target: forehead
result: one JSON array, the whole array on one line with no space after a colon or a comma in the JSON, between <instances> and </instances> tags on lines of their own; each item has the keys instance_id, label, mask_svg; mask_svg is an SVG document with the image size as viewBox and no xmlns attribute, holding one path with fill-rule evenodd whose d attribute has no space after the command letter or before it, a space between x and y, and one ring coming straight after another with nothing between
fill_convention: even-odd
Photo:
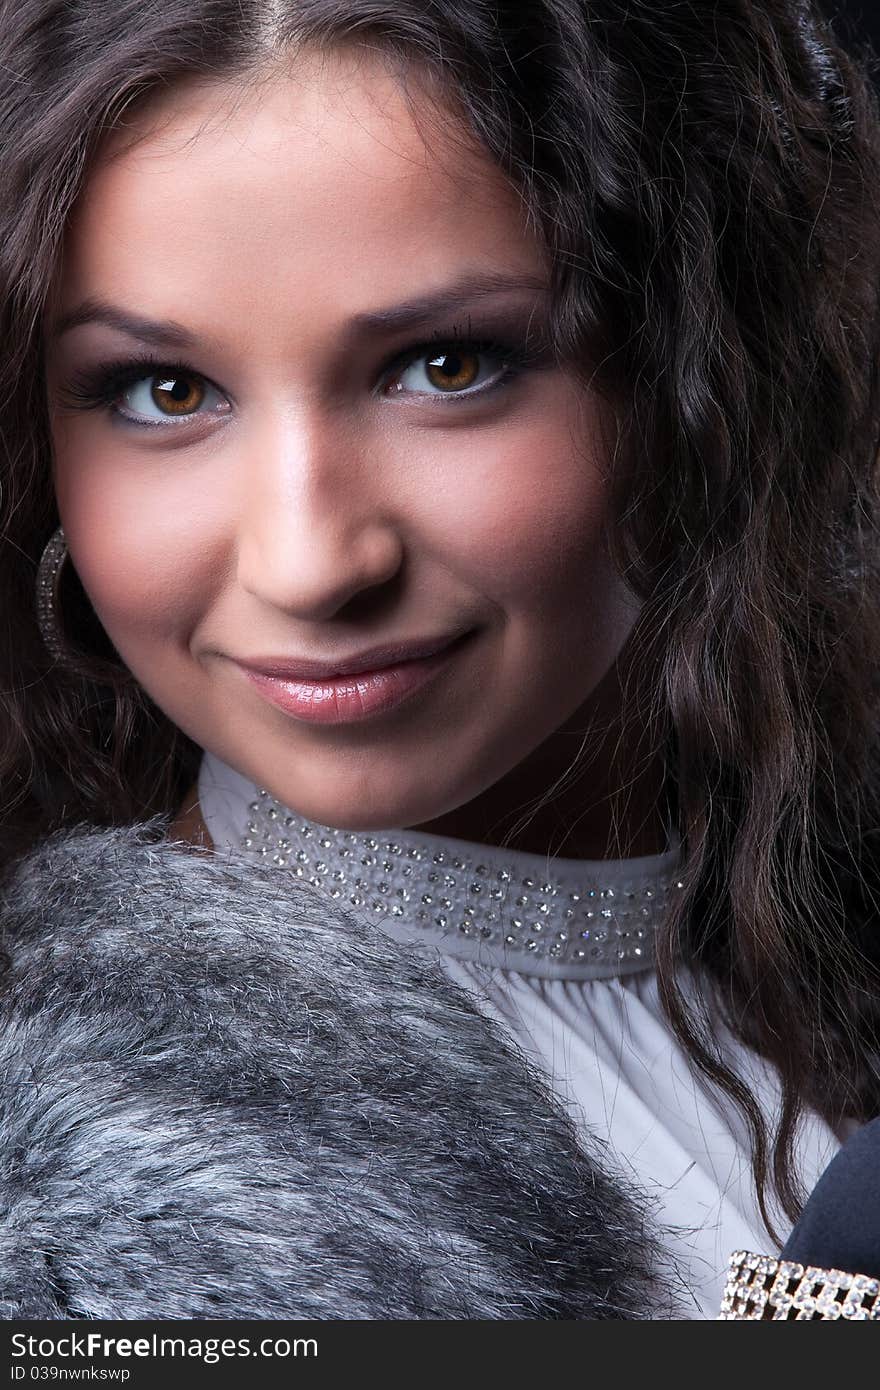
<instances>
[{"instance_id":1,"label":"forehead","mask_svg":"<svg viewBox=\"0 0 880 1390\"><path fill-rule=\"evenodd\" d=\"M337 299L369 305L407 296L466 268L533 270L543 261L517 193L444 102L413 72L406 81L415 112L396 78L378 56L329 54L299 57L265 79L243 86L200 81L184 83L144 110L124 132L110 137L97 159L68 224L59 283L62 301L97 292L125 300L146 293L154 306L181 318L209 297L216 308L253 316L255 294L261 306L324 301L329 312Z\"/></svg>"}]
</instances>

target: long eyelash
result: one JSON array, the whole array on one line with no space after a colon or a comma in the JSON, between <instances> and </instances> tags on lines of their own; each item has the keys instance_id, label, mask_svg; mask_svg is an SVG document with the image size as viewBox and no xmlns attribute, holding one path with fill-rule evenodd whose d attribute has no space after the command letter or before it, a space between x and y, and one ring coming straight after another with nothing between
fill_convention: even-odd
<instances>
[{"instance_id":1,"label":"long eyelash","mask_svg":"<svg viewBox=\"0 0 880 1390\"><path fill-rule=\"evenodd\" d=\"M147 351L134 357L106 360L88 369L75 372L59 394L69 408L85 410L111 407L128 387L150 375L181 376L204 381L204 377L185 361L169 361ZM491 338L476 339L471 336L471 322L469 317L467 325L455 324L448 328L434 330L427 339L399 353L383 372L383 377L439 347L467 347L473 351L496 356L504 362L506 371L492 386L476 392L452 393L447 399L491 391L513 379L519 371L540 361L542 351Z\"/></svg>"},{"instance_id":2,"label":"long eyelash","mask_svg":"<svg viewBox=\"0 0 880 1390\"><path fill-rule=\"evenodd\" d=\"M453 324L450 328L435 329L428 339L403 351L385 372L400 368L439 347L459 348L464 346L477 353L484 353L497 357L504 363L505 371L492 386L474 392L449 393L448 400L487 393L511 381L521 370L538 365L546 359L546 350L539 342L531 346L493 338L474 338L471 321L468 315L467 325Z\"/></svg>"},{"instance_id":3,"label":"long eyelash","mask_svg":"<svg viewBox=\"0 0 880 1390\"><path fill-rule=\"evenodd\" d=\"M92 368L74 373L60 393L67 405L74 409L93 409L112 405L127 387L147 376L156 375L172 376L177 375L203 380L200 373L184 362L170 362L147 352L132 358L110 360L98 363Z\"/></svg>"}]
</instances>

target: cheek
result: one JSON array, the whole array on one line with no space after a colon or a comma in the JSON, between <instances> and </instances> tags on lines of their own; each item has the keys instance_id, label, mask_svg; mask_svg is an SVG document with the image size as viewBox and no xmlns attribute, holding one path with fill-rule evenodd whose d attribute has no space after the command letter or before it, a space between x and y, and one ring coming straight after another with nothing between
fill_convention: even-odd
<instances>
[{"instance_id":1,"label":"cheek","mask_svg":"<svg viewBox=\"0 0 880 1390\"><path fill-rule=\"evenodd\" d=\"M94 452L87 461L68 458L56 471L56 493L73 564L99 619L123 658L145 641L167 639L186 630L196 622L205 601L206 568L198 541L197 519L171 503L164 488L144 486L144 478L126 477L123 468L104 465Z\"/></svg>"},{"instance_id":2,"label":"cheek","mask_svg":"<svg viewBox=\"0 0 880 1390\"><path fill-rule=\"evenodd\" d=\"M553 648L588 634L603 643L599 632L619 605L601 537L606 501L606 484L597 419L578 416L575 396L562 384L509 426L486 431L478 441L472 433L446 433L441 450L428 431L418 446L386 460L395 479L396 509L411 533L417 561L429 557L505 614L510 624L523 623ZM228 546L235 499L210 482L211 458L183 463L172 455L127 467L124 446L115 448L81 430L67 439L59 422L56 435L55 489L74 564L98 616L123 658L151 642L182 643L222 595L223 582L229 582Z\"/></svg>"},{"instance_id":3,"label":"cheek","mask_svg":"<svg viewBox=\"0 0 880 1390\"><path fill-rule=\"evenodd\" d=\"M568 430L547 422L547 414L530 428L500 432L459 461L454 470L455 486L443 489L436 514L439 535L454 539L456 564L473 585L510 612L552 610L557 614L608 584L608 563L601 536L606 504L606 489L599 453L589 445L576 447Z\"/></svg>"}]
</instances>

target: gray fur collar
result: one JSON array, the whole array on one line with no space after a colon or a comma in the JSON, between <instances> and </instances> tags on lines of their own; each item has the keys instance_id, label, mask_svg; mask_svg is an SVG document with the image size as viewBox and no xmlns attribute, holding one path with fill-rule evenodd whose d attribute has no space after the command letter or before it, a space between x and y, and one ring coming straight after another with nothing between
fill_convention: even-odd
<instances>
[{"instance_id":1,"label":"gray fur collar","mask_svg":"<svg viewBox=\"0 0 880 1390\"><path fill-rule=\"evenodd\" d=\"M190 852L160 839L164 820L111 830L85 826L52 834L8 870L0 894L0 943L6 958L0 978L0 1318L580 1319L657 1317L663 1295L645 1211L576 1139L570 1122L528 1065L435 963L417 958L296 880L236 853Z\"/></svg>"}]
</instances>

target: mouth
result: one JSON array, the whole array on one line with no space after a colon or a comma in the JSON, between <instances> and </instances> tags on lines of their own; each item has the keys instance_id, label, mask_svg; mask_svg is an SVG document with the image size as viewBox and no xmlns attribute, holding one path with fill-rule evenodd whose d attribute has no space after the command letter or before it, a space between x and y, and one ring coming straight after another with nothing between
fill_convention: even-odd
<instances>
[{"instance_id":1,"label":"mouth","mask_svg":"<svg viewBox=\"0 0 880 1390\"><path fill-rule=\"evenodd\" d=\"M472 628L432 655L399 662L382 668L345 675L313 679L271 676L236 663L250 682L265 699L299 721L314 724L346 724L365 721L395 710L412 699L447 668L463 647L469 644L476 630Z\"/></svg>"}]
</instances>

